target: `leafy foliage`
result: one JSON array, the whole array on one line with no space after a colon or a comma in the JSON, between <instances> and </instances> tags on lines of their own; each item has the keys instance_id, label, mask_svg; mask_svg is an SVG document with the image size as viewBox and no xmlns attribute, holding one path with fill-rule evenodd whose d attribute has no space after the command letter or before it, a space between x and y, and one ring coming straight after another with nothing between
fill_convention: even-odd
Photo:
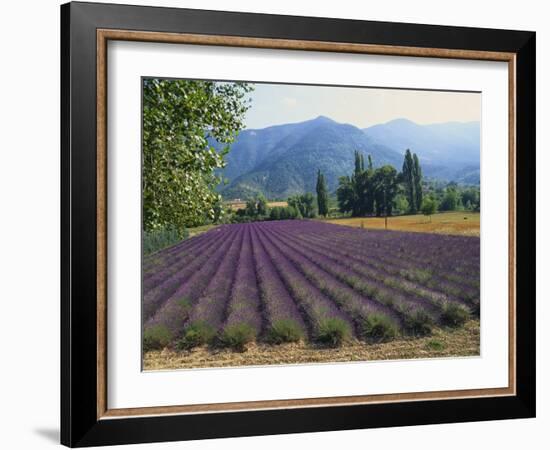
<instances>
[{"instance_id":1,"label":"leafy foliage","mask_svg":"<svg viewBox=\"0 0 550 450\"><path fill-rule=\"evenodd\" d=\"M456 210L459 203L459 198L457 190L454 186L449 186L446 190L445 194L440 204L439 209L442 211L449 211Z\"/></svg>"},{"instance_id":2,"label":"leafy foliage","mask_svg":"<svg viewBox=\"0 0 550 450\"><path fill-rule=\"evenodd\" d=\"M393 166L385 165L375 171L373 178L373 184L375 191L376 211L376 215L379 216L383 215L392 216L394 199L398 191L399 178L396 170Z\"/></svg>"},{"instance_id":3,"label":"leafy foliage","mask_svg":"<svg viewBox=\"0 0 550 450\"><path fill-rule=\"evenodd\" d=\"M374 170L371 155L368 158L368 166L365 170L364 157L360 152L356 151L355 158L354 173L350 176L340 177L337 192L338 203L342 212L351 212L351 216L362 216L368 214L372 214L374 210L375 194L376 188L374 184Z\"/></svg>"},{"instance_id":4,"label":"leafy foliage","mask_svg":"<svg viewBox=\"0 0 550 450\"><path fill-rule=\"evenodd\" d=\"M270 220L280 220L281 218L281 210L284 208L280 207L272 207L270 211Z\"/></svg>"},{"instance_id":5,"label":"leafy foliage","mask_svg":"<svg viewBox=\"0 0 550 450\"><path fill-rule=\"evenodd\" d=\"M465 209L469 210L478 211L480 210L480 195L479 188L472 188L474 187L465 189L461 193L461 200L463 205Z\"/></svg>"},{"instance_id":6,"label":"leafy foliage","mask_svg":"<svg viewBox=\"0 0 550 450\"><path fill-rule=\"evenodd\" d=\"M479 186L468 186L460 185L455 182L446 183L439 181L432 180L425 182L424 186L425 196L430 197L436 201L438 210L443 211L464 210L480 212L480 190Z\"/></svg>"},{"instance_id":7,"label":"leafy foliage","mask_svg":"<svg viewBox=\"0 0 550 450\"><path fill-rule=\"evenodd\" d=\"M237 210L233 216L231 217L231 221L235 223L244 223L263 220L270 218L270 213L267 201L264 196L261 194L256 197L248 199L246 202L245 208Z\"/></svg>"},{"instance_id":8,"label":"leafy foliage","mask_svg":"<svg viewBox=\"0 0 550 450\"><path fill-rule=\"evenodd\" d=\"M301 213L293 206L288 206L286 207L275 207L271 208L270 213L270 220L285 220L302 218Z\"/></svg>"},{"instance_id":9,"label":"leafy foliage","mask_svg":"<svg viewBox=\"0 0 550 450\"><path fill-rule=\"evenodd\" d=\"M262 195L260 195L257 200L256 207L258 216L266 216L268 213L268 207L266 198Z\"/></svg>"},{"instance_id":10,"label":"leafy foliage","mask_svg":"<svg viewBox=\"0 0 550 450\"><path fill-rule=\"evenodd\" d=\"M315 200L313 195L309 192L304 194L292 196L288 198L287 202L289 206L295 208L298 213L299 211L299 218L311 218L315 217L316 213L315 208Z\"/></svg>"},{"instance_id":11,"label":"leafy foliage","mask_svg":"<svg viewBox=\"0 0 550 450\"><path fill-rule=\"evenodd\" d=\"M224 166L224 156L244 125L244 115L249 106L245 95L252 89L247 83L217 83L209 81L148 79L143 80L143 225L146 232L171 226L182 232L185 227L202 224L206 216L214 220L216 213L214 206L221 199L214 189L220 180L213 171ZM212 138L223 146L219 152L208 144Z\"/></svg>"},{"instance_id":12,"label":"leafy foliage","mask_svg":"<svg viewBox=\"0 0 550 450\"><path fill-rule=\"evenodd\" d=\"M339 185L337 189L337 197L339 208L341 212L346 213L350 212L354 216L359 216L359 212L357 206L357 200L358 196L354 177L346 176L342 176L339 180Z\"/></svg>"},{"instance_id":13,"label":"leafy foliage","mask_svg":"<svg viewBox=\"0 0 550 450\"><path fill-rule=\"evenodd\" d=\"M423 215L428 216L434 215L437 210L438 205L436 200L430 197L424 199L422 205L421 210Z\"/></svg>"},{"instance_id":14,"label":"leafy foliage","mask_svg":"<svg viewBox=\"0 0 550 450\"><path fill-rule=\"evenodd\" d=\"M369 154L367 167L365 170L363 155L356 151L355 156L355 168L354 173L350 176L345 176L340 178L337 193L337 197L340 211L345 213L350 212L352 216L362 216L374 213L379 216L383 214L388 215L392 215L395 198L398 192L400 177L393 166L387 165L374 169L371 156Z\"/></svg>"},{"instance_id":15,"label":"leafy foliage","mask_svg":"<svg viewBox=\"0 0 550 450\"><path fill-rule=\"evenodd\" d=\"M422 188L422 172L419 161L418 156L411 153L410 149L407 149L405 155L403 164L401 177L403 181L403 186L409 205L409 211L414 214L421 208L423 195Z\"/></svg>"}]
</instances>

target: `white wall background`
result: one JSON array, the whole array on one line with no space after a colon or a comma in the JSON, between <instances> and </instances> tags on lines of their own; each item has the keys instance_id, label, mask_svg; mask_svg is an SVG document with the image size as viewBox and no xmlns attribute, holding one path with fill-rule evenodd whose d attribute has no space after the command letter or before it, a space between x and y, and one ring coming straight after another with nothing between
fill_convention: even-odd
<instances>
[{"instance_id":1,"label":"white wall background","mask_svg":"<svg viewBox=\"0 0 550 450\"><path fill-rule=\"evenodd\" d=\"M59 194L59 0L28 0L24 2L6 2L2 8L2 24L0 28L2 63L0 74L0 274L0 292L2 319L0 327L0 447L40 449L57 445L59 437ZM538 314L538 419L293 435L230 439L197 442L142 445L138 448L235 449L255 449L306 448L329 449L347 447L430 449L496 448L503 450L525 447L544 448L548 445L548 428L550 424L550 390L547 382L550 368L550 327L544 327L549 308L550 287L544 280L550 269L545 253L550 250L550 240L544 229L549 217L544 200L550 193L539 168L538 172L537 259L537 292ZM389 0L382 2L359 2L351 0L300 2L295 0L259 1L249 0L214 0L148 1L132 0L127 3L198 8L451 25L533 30L537 32L537 166L541 169L550 165L550 136L544 124L548 121L549 86L544 81L549 79L550 32L545 3L535 0L488 2L465 0L451 4L435 0Z\"/></svg>"}]
</instances>

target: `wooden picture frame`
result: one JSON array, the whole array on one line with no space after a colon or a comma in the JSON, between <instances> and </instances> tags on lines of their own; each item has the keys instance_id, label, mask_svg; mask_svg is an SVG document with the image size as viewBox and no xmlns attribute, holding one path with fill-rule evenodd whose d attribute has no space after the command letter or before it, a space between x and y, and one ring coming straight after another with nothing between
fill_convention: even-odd
<instances>
[{"instance_id":1,"label":"wooden picture frame","mask_svg":"<svg viewBox=\"0 0 550 450\"><path fill-rule=\"evenodd\" d=\"M85 3L69 3L61 7L61 120L62 227L61 232L61 307L61 442L69 446L84 446L302 432L530 417L535 414L535 33L530 32L252 14ZM108 40L116 40L352 53L506 61L509 68L509 280L509 382L507 388L268 401L206 404L198 406L182 405L127 409L110 409L107 404L107 362L106 358L107 326L106 279L107 269L106 174L107 118L106 114L107 44Z\"/></svg>"}]
</instances>

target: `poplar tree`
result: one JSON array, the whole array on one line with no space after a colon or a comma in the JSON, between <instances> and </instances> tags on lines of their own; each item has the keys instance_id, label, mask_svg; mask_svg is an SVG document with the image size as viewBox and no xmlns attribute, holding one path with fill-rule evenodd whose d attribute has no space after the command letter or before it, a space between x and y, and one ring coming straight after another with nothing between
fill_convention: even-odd
<instances>
[{"instance_id":1,"label":"poplar tree","mask_svg":"<svg viewBox=\"0 0 550 450\"><path fill-rule=\"evenodd\" d=\"M405 193L406 196L409 203L409 211L414 214L417 210L417 201L415 185L415 175L414 162L413 157L409 149L407 149L405 154L402 171L402 175Z\"/></svg>"},{"instance_id":2,"label":"poplar tree","mask_svg":"<svg viewBox=\"0 0 550 450\"><path fill-rule=\"evenodd\" d=\"M142 117L143 145L142 155L143 231L150 232L174 227L180 234L186 227L200 225L207 219L215 220L221 198L215 188L221 181L216 171L225 165L224 158L239 133L245 126L245 114L249 107L249 95L253 86L245 83L218 83L210 81L163 79L148 79L143 79L143 113ZM223 147L217 151L211 144L215 140Z\"/></svg>"},{"instance_id":3,"label":"poplar tree","mask_svg":"<svg viewBox=\"0 0 550 450\"><path fill-rule=\"evenodd\" d=\"M340 177L337 192L337 196L340 209L343 212L350 212L355 217L374 213L375 192L376 188L373 181L374 171L372 158L369 154L366 169L364 157L359 151L355 151L354 158L355 158L354 171L351 176Z\"/></svg>"}]
</instances>

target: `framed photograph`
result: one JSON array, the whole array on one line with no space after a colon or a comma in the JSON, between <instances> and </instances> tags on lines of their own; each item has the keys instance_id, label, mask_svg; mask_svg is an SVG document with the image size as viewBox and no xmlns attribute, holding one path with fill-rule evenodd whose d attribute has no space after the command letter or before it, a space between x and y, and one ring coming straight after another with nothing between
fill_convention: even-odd
<instances>
[{"instance_id":1,"label":"framed photograph","mask_svg":"<svg viewBox=\"0 0 550 450\"><path fill-rule=\"evenodd\" d=\"M70 447L535 417L535 32L69 2L61 7L62 275L61 353L62 357L61 442Z\"/></svg>"}]
</instances>

